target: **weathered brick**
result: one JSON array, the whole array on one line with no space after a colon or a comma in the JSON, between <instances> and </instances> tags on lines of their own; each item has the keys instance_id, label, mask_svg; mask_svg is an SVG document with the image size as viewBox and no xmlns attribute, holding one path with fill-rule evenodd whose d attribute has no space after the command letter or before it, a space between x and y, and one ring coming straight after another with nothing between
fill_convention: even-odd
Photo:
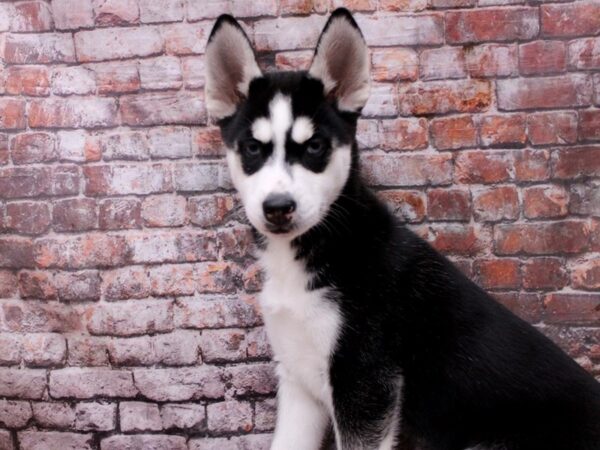
<instances>
[{"instance_id":1,"label":"weathered brick","mask_svg":"<svg viewBox=\"0 0 600 450\"><path fill-rule=\"evenodd\" d=\"M173 195L157 195L147 197L143 200L141 214L145 225L151 227L173 227L183 225L186 219L186 198L181 196Z\"/></svg>"},{"instance_id":2,"label":"weathered brick","mask_svg":"<svg viewBox=\"0 0 600 450\"><path fill-rule=\"evenodd\" d=\"M128 371L115 370L100 368L65 368L50 372L49 385L50 395L54 398L70 398L85 399L97 397L122 397L127 398L136 396L138 391L134 384L133 380L132 373Z\"/></svg>"},{"instance_id":3,"label":"weathered brick","mask_svg":"<svg viewBox=\"0 0 600 450\"><path fill-rule=\"evenodd\" d=\"M537 323L542 320L543 312L543 307L542 302L538 295L531 293L501 292L494 292L493 297L515 314L525 320L531 323Z\"/></svg>"},{"instance_id":4,"label":"weathered brick","mask_svg":"<svg viewBox=\"0 0 600 450\"><path fill-rule=\"evenodd\" d=\"M538 78L514 79L497 80L498 109L503 110L510 110L586 106L592 103L592 82L589 76L580 73L561 76Z\"/></svg>"},{"instance_id":5,"label":"weathered brick","mask_svg":"<svg viewBox=\"0 0 600 450\"><path fill-rule=\"evenodd\" d=\"M176 429L198 431L204 431L206 427L206 414L204 405L194 404L164 404L161 408L161 413L162 425L165 430Z\"/></svg>"},{"instance_id":6,"label":"weathered brick","mask_svg":"<svg viewBox=\"0 0 600 450\"><path fill-rule=\"evenodd\" d=\"M473 189L473 214L476 220L481 221L491 222L517 219L519 215L519 199L517 189L513 186L500 186L494 187L477 188Z\"/></svg>"},{"instance_id":7,"label":"weathered brick","mask_svg":"<svg viewBox=\"0 0 600 450\"><path fill-rule=\"evenodd\" d=\"M387 151L400 150L415 150L427 147L428 142L427 131L427 122L423 119L407 119L400 118L391 120L382 120L380 123L380 133L378 133L380 141L380 148Z\"/></svg>"},{"instance_id":8,"label":"weathered brick","mask_svg":"<svg viewBox=\"0 0 600 450\"><path fill-rule=\"evenodd\" d=\"M108 343L107 338L91 336L85 334L81 335L68 335L69 352L68 359L69 366L84 366L88 367L105 366L109 366L108 351Z\"/></svg>"},{"instance_id":9,"label":"weathered brick","mask_svg":"<svg viewBox=\"0 0 600 450\"><path fill-rule=\"evenodd\" d=\"M461 189L432 189L427 191L427 216L429 220L436 221L468 221L471 214L471 205L469 192Z\"/></svg>"},{"instance_id":10,"label":"weathered brick","mask_svg":"<svg viewBox=\"0 0 600 450\"><path fill-rule=\"evenodd\" d=\"M188 157L192 157L191 138L191 134L189 128L183 127L157 127L150 130L148 134L148 141L151 158L162 158L175 159Z\"/></svg>"},{"instance_id":11,"label":"weathered brick","mask_svg":"<svg viewBox=\"0 0 600 450\"><path fill-rule=\"evenodd\" d=\"M88 321L87 327L90 334L99 335L128 336L153 332L165 332L173 330L173 301L164 300L138 300L119 303L102 303L88 307L87 313Z\"/></svg>"},{"instance_id":12,"label":"weathered brick","mask_svg":"<svg viewBox=\"0 0 600 450\"><path fill-rule=\"evenodd\" d=\"M57 134L57 148L58 158L62 161L87 162L98 161L101 157L100 150L94 143L88 134L88 133L82 130L72 130L67 131L59 131Z\"/></svg>"},{"instance_id":13,"label":"weathered brick","mask_svg":"<svg viewBox=\"0 0 600 450\"><path fill-rule=\"evenodd\" d=\"M125 449L132 450L156 450L160 449L179 450L188 450L185 437L181 436L174 436L155 434L140 434L136 435L115 435L102 439L100 445L100 450L121 450Z\"/></svg>"},{"instance_id":14,"label":"weathered brick","mask_svg":"<svg viewBox=\"0 0 600 450\"><path fill-rule=\"evenodd\" d=\"M73 407L69 403L57 402L32 402L33 416L36 422L43 427L65 429L73 426L75 422L75 412Z\"/></svg>"},{"instance_id":15,"label":"weathered brick","mask_svg":"<svg viewBox=\"0 0 600 450\"><path fill-rule=\"evenodd\" d=\"M0 128L7 129L20 129L25 128L26 124L25 119L25 101L22 99L4 98L0 98Z\"/></svg>"},{"instance_id":16,"label":"weathered brick","mask_svg":"<svg viewBox=\"0 0 600 450\"><path fill-rule=\"evenodd\" d=\"M564 42L558 41L533 41L519 46L519 66L521 74L530 75L537 75L561 72L566 71L566 48Z\"/></svg>"},{"instance_id":17,"label":"weathered brick","mask_svg":"<svg viewBox=\"0 0 600 450\"><path fill-rule=\"evenodd\" d=\"M47 67L43 66L28 65L26 66L9 66L6 71L5 80L5 90L7 94L14 95L41 96L47 96L50 92L50 82Z\"/></svg>"},{"instance_id":18,"label":"weathered brick","mask_svg":"<svg viewBox=\"0 0 600 450\"><path fill-rule=\"evenodd\" d=\"M176 89L182 86L182 74L179 59L173 56L162 56L157 58L141 60L139 68L141 83L141 87L145 89Z\"/></svg>"},{"instance_id":19,"label":"weathered brick","mask_svg":"<svg viewBox=\"0 0 600 450\"><path fill-rule=\"evenodd\" d=\"M426 199L424 194L418 191L394 190L380 191L380 196L390 207L395 216L404 222L421 222L425 216L425 203Z\"/></svg>"},{"instance_id":20,"label":"weathered brick","mask_svg":"<svg viewBox=\"0 0 600 450\"><path fill-rule=\"evenodd\" d=\"M368 100L365 106L362 110L362 115L365 117L383 116L396 117L399 113L397 97L397 88L395 84L383 83L373 83L370 87L370 92Z\"/></svg>"},{"instance_id":21,"label":"weathered brick","mask_svg":"<svg viewBox=\"0 0 600 450\"><path fill-rule=\"evenodd\" d=\"M399 48L390 48L386 49L375 49L371 52L372 74L372 78L376 81L416 80L419 72L419 63L417 54L413 49ZM312 54L308 56L307 62L311 60ZM280 61L279 66L284 66Z\"/></svg>"},{"instance_id":22,"label":"weathered brick","mask_svg":"<svg viewBox=\"0 0 600 450\"><path fill-rule=\"evenodd\" d=\"M568 63L570 69L589 70L600 69L600 38L590 38L586 39L580 39L569 42L568 47L569 60Z\"/></svg>"},{"instance_id":23,"label":"weathered brick","mask_svg":"<svg viewBox=\"0 0 600 450\"><path fill-rule=\"evenodd\" d=\"M435 119L431 121L430 128L434 146L438 149L443 150L451 150L477 146L477 131L475 125L471 116L454 116Z\"/></svg>"},{"instance_id":24,"label":"weathered brick","mask_svg":"<svg viewBox=\"0 0 600 450\"><path fill-rule=\"evenodd\" d=\"M455 161L455 178L461 183L494 183L510 180L513 166L513 154L506 152L470 151L459 153Z\"/></svg>"},{"instance_id":25,"label":"weathered brick","mask_svg":"<svg viewBox=\"0 0 600 450\"><path fill-rule=\"evenodd\" d=\"M95 20L95 24L98 26L114 26L135 24L139 22L139 9L137 0L93 0L93 5Z\"/></svg>"},{"instance_id":26,"label":"weathered brick","mask_svg":"<svg viewBox=\"0 0 600 450\"><path fill-rule=\"evenodd\" d=\"M53 218L52 218L54 229L58 231L86 231L97 227L97 215L96 200L87 198L78 198L56 201L53 205Z\"/></svg>"},{"instance_id":27,"label":"weathered brick","mask_svg":"<svg viewBox=\"0 0 600 450\"><path fill-rule=\"evenodd\" d=\"M164 0L160 1L152 0L139 0L140 18L140 22L145 23L170 22L183 20L184 16L184 0Z\"/></svg>"},{"instance_id":28,"label":"weathered brick","mask_svg":"<svg viewBox=\"0 0 600 450\"><path fill-rule=\"evenodd\" d=\"M72 36L68 33L45 33L41 34L10 34L5 37L4 57L6 62L16 64L54 63L58 62L71 63L75 61L75 49Z\"/></svg>"},{"instance_id":29,"label":"weathered brick","mask_svg":"<svg viewBox=\"0 0 600 450\"><path fill-rule=\"evenodd\" d=\"M470 225L458 224L445 224L442 226L431 226L431 236L432 244L438 251L455 255L468 255L470 256L478 254L487 246L484 242L486 237L482 232L480 228L476 228Z\"/></svg>"},{"instance_id":30,"label":"weathered brick","mask_svg":"<svg viewBox=\"0 0 600 450\"><path fill-rule=\"evenodd\" d=\"M356 19L365 36L370 45L375 46L390 46L435 45L444 43L444 33L443 16L440 14L422 14L420 15L395 15L381 16L365 15L357 16ZM314 45L307 45L305 46L310 48Z\"/></svg>"},{"instance_id":31,"label":"weathered brick","mask_svg":"<svg viewBox=\"0 0 600 450\"><path fill-rule=\"evenodd\" d=\"M52 3L53 14L55 22L56 28L60 30L65 30L90 27L94 25L94 18L91 0L81 0L75 4L74 4L68 0L53 0Z\"/></svg>"},{"instance_id":32,"label":"weathered brick","mask_svg":"<svg viewBox=\"0 0 600 450\"><path fill-rule=\"evenodd\" d=\"M59 299L66 302L85 301L95 301L100 299L100 293L101 281L99 273L94 270L87 270L76 272L69 271L67 272L59 272L55 274L54 279Z\"/></svg>"},{"instance_id":33,"label":"weathered brick","mask_svg":"<svg viewBox=\"0 0 600 450\"><path fill-rule=\"evenodd\" d=\"M4 227L6 230L18 233L36 235L44 233L48 230L51 220L50 212L48 206L45 202L11 202L6 205L6 215Z\"/></svg>"},{"instance_id":34,"label":"weathered brick","mask_svg":"<svg viewBox=\"0 0 600 450\"><path fill-rule=\"evenodd\" d=\"M587 111L581 111L579 114L579 136L580 140L596 141L600 140L600 111L594 110L589 110Z\"/></svg>"},{"instance_id":35,"label":"weathered brick","mask_svg":"<svg viewBox=\"0 0 600 450\"><path fill-rule=\"evenodd\" d=\"M4 400L0 400L0 424L9 428L20 428L24 427L33 415L31 406L29 402L24 401Z\"/></svg>"},{"instance_id":36,"label":"weathered brick","mask_svg":"<svg viewBox=\"0 0 600 450\"><path fill-rule=\"evenodd\" d=\"M75 421L74 428L79 431L107 431L114 430L116 426L116 415L117 405L114 403L87 402L85 403L78 403L75 407Z\"/></svg>"},{"instance_id":37,"label":"weathered brick","mask_svg":"<svg viewBox=\"0 0 600 450\"><path fill-rule=\"evenodd\" d=\"M422 51L420 55L420 62L419 66L420 72L420 78L424 80L430 80L456 78L463 78L467 76L464 50L460 47L440 47L442 48L430 49Z\"/></svg>"},{"instance_id":38,"label":"weathered brick","mask_svg":"<svg viewBox=\"0 0 600 450\"><path fill-rule=\"evenodd\" d=\"M105 230L141 228L142 224L141 213L141 202L137 199L104 199L99 202L99 225L100 229Z\"/></svg>"},{"instance_id":39,"label":"weathered brick","mask_svg":"<svg viewBox=\"0 0 600 450\"><path fill-rule=\"evenodd\" d=\"M159 401L181 401L205 399L218 399L224 396L225 388L220 368L213 366L201 366L199 367L163 369L138 369L134 370L136 385L142 395L150 400Z\"/></svg>"},{"instance_id":40,"label":"weathered brick","mask_svg":"<svg viewBox=\"0 0 600 450\"><path fill-rule=\"evenodd\" d=\"M550 153L545 150L523 150L525 151L516 152L514 156L515 172L515 178L519 181L537 181L547 179L550 175Z\"/></svg>"},{"instance_id":41,"label":"weathered brick","mask_svg":"<svg viewBox=\"0 0 600 450\"><path fill-rule=\"evenodd\" d=\"M584 0L569 4L559 4L541 5L541 32L542 36L563 37L594 35L600 31L600 4L594 0Z\"/></svg>"},{"instance_id":42,"label":"weathered brick","mask_svg":"<svg viewBox=\"0 0 600 450\"><path fill-rule=\"evenodd\" d=\"M305 70L310 67L314 52L306 50L302 50L298 51L290 51L278 52L275 56L275 67L279 70Z\"/></svg>"},{"instance_id":43,"label":"weathered brick","mask_svg":"<svg viewBox=\"0 0 600 450\"><path fill-rule=\"evenodd\" d=\"M134 298L144 298L150 295L150 280L146 269L138 266L128 266L130 267L119 268L103 272L102 277L102 289L106 298L110 300Z\"/></svg>"},{"instance_id":44,"label":"weathered brick","mask_svg":"<svg viewBox=\"0 0 600 450\"><path fill-rule=\"evenodd\" d=\"M235 206L234 198L228 194L212 194L210 195L195 197L190 197L187 202L190 220L191 223L202 227L210 227L224 223L231 214Z\"/></svg>"},{"instance_id":45,"label":"weathered brick","mask_svg":"<svg viewBox=\"0 0 600 450\"><path fill-rule=\"evenodd\" d=\"M471 77L481 78L492 77L504 77L514 75L518 72L518 59L517 48L515 45L490 43L492 44L484 44L471 47L467 47L465 51L467 71Z\"/></svg>"},{"instance_id":46,"label":"weathered brick","mask_svg":"<svg viewBox=\"0 0 600 450\"><path fill-rule=\"evenodd\" d=\"M84 434L68 432L48 431L23 431L18 433L18 437L20 448L24 450L65 449L71 448L81 450L94 450L93 434Z\"/></svg>"},{"instance_id":47,"label":"weathered brick","mask_svg":"<svg viewBox=\"0 0 600 450\"><path fill-rule=\"evenodd\" d=\"M29 268L33 267L35 263L33 249L33 244L30 239L15 237L0 237L0 268L15 268L13 269Z\"/></svg>"},{"instance_id":48,"label":"weathered brick","mask_svg":"<svg viewBox=\"0 0 600 450\"><path fill-rule=\"evenodd\" d=\"M600 294L594 294L558 293L553 293L546 296L544 300L545 316L545 322L551 324L564 324L596 326L600 323Z\"/></svg>"},{"instance_id":49,"label":"weathered brick","mask_svg":"<svg viewBox=\"0 0 600 450\"><path fill-rule=\"evenodd\" d=\"M163 429L158 404L139 402L135 402L121 402L119 408L119 412L121 431L127 432L159 431Z\"/></svg>"},{"instance_id":50,"label":"weathered brick","mask_svg":"<svg viewBox=\"0 0 600 450\"><path fill-rule=\"evenodd\" d=\"M534 145L567 144L576 142L577 138L577 114L573 112L540 112L538 113L533 113L528 116L528 132L530 142Z\"/></svg>"},{"instance_id":51,"label":"weathered brick","mask_svg":"<svg viewBox=\"0 0 600 450\"><path fill-rule=\"evenodd\" d=\"M107 165L85 166L83 172L86 181L85 190L86 195L115 195L138 194L146 194L169 191L172 189L172 179L170 167L162 164L140 165L129 164L131 165Z\"/></svg>"},{"instance_id":52,"label":"weathered brick","mask_svg":"<svg viewBox=\"0 0 600 450\"><path fill-rule=\"evenodd\" d=\"M562 217L566 216L568 211L569 193L564 187L556 185L548 185L546 186L537 186L525 188L523 192L524 215L528 218L549 218Z\"/></svg>"},{"instance_id":53,"label":"weathered brick","mask_svg":"<svg viewBox=\"0 0 600 450\"><path fill-rule=\"evenodd\" d=\"M259 431L270 431L274 429L276 421L276 399L267 399L262 401L255 403L255 429Z\"/></svg>"},{"instance_id":54,"label":"weathered brick","mask_svg":"<svg viewBox=\"0 0 600 450\"><path fill-rule=\"evenodd\" d=\"M451 11L446 14L445 31L447 41L451 43L467 43L472 42L495 41L526 40L534 37L539 33L538 10L534 8L524 8L504 9L497 8L480 10Z\"/></svg>"},{"instance_id":55,"label":"weathered brick","mask_svg":"<svg viewBox=\"0 0 600 450\"><path fill-rule=\"evenodd\" d=\"M207 407L207 413L208 429L213 432L219 433L228 432L247 432L251 431L253 427L252 414L252 409L250 403L238 401L226 401L224 402L209 404Z\"/></svg>"},{"instance_id":56,"label":"weathered brick","mask_svg":"<svg viewBox=\"0 0 600 450\"><path fill-rule=\"evenodd\" d=\"M204 330L201 335L200 342L203 358L205 362L210 362L237 361L245 359L247 355L247 343L245 340L245 332L240 329L223 329L219 330Z\"/></svg>"},{"instance_id":57,"label":"weathered brick","mask_svg":"<svg viewBox=\"0 0 600 450\"><path fill-rule=\"evenodd\" d=\"M276 392L277 384L277 379L275 375L275 365L272 363L248 363L248 364L229 366L226 370L225 377L230 383L228 393L235 396L240 397L251 395L270 395Z\"/></svg>"},{"instance_id":58,"label":"weathered brick","mask_svg":"<svg viewBox=\"0 0 600 450\"><path fill-rule=\"evenodd\" d=\"M570 188L570 198L569 209L570 213L596 216L600 216L600 182L591 180L584 184L573 184Z\"/></svg>"},{"instance_id":59,"label":"weathered brick","mask_svg":"<svg viewBox=\"0 0 600 450\"><path fill-rule=\"evenodd\" d=\"M520 265L518 260L503 258L501 259L484 259L476 260L473 267L475 274L476 282L486 289L499 289L518 288L520 284Z\"/></svg>"},{"instance_id":60,"label":"weathered brick","mask_svg":"<svg viewBox=\"0 0 600 450\"><path fill-rule=\"evenodd\" d=\"M252 229L247 226L234 226L236 225L220 230L217 236L221 259L235 259L246 258L250 255L254 240Z\"/></svg>"},{"instance_id":61,"label":"weathered brick","mask_svg":"<svg viewBox=\"0 0 600 450\"><path fill-rule=\"evenodd\" d=\"M433 155L399 155L393 154L385 155L373 154L371 155L364 155L362 159L364 167L363 172L369 183L374 185L397 186L431 185L449 184L451 180L451 172L452 166L451 156L447 154Z\"/></svg>"},{"instance_id":62,"label":"weathered brick","mask_svg":"<svg viewBox=\"0 0 600 450\"><path fill-rule=\"evenodd\" d=\"M51 10L50 5L42 1L27 1L23 2L20 2L14 5L14 14L11 21L11 31L24 32L33 32L48 31L52 30L54 23Z\"/></svg>"},{"instance_id":63,"label":"weathered brick","mask_svg":"<svg viewBox=\"0 0 600 450\"><path fill-rule=\"evenodd\" d=\"M200 124L206 122L206 112L204 104L202 100L202 96L197 93L174 93L166 92L164 93L152 93L121 97L120 104L120 110L123 122L129 125L153 125L176 124Z\"/></svg>"},{"instance_id":64,"label":"weathered brick","mask_svg":"<svg viewBox=\"0 0 600 450\"><path fill-rule=\"evenodd\" d=\"M64 337L58 334L48 333L27 334L23 340L23 360L27 365L37 367L48 367L62 365L66 356L66 341Z\"/></svg>"},{"instance_id":65,"label":"weathered brick","mask_svg":"<svg viewBox=\"0 0 600 450\"><path fill-rule=\"evenodd\" d=\"M7 298L12 296L16 293L17 289L17 281L16 274L11 271L5 270L0 270L0 298Z\"/></svg>"},{"instance_id":66,"label":"weathered brick","mask_svg":"<svg viewBox=\"0 0 600 450\"><path fill-rule=\"evenodd\" d=\"M43 395L46 388L46 374L45 370L17 369L0 368L0 396L4 397L30 399L40 399Z\"/></svg>"},{"instance_id":67,"label":"weathered brick","mask_svg":"<svg viewBox=\"0 0 600 450\"><path fill-rule=\"evenodd\" d=\"M32 101L29 106L28 122L30 127L35 128L85 128L106 127L115 126L117 118L117 105L115 99L107 98L86 97L72 98L74 97L62 98L56 98L52 98Z\"/></svg>"},{"instance_id":68,"label":"weathered brick","mask_svg":"<svg viewBox=\"0 0 600 450\"><path fill-rule=\"evenodd\" d=\"M202 231L186 233L176 233L171 232L135 235L129 236L129 243L132 253L131 258L132 262L137 263L172 262L189 262L211 260L216 259L217 251L215 237L214 233L202 230Z\"/></svg>"},{"instance_id":69,"label":"weathered brick","mask_svg":"<svg viewBox=\"0 0 600 450\"><path fill-rule=\"evenodd\" d=\"M593 290L600 289L600 261L596 258L592 257L585 259L575 261L570 268L571 272L571 280L574 288L580 289Z\"/></svg>"},{"instance_id":70,"label":"weathered brick","mask_svg":"<svg viewBox=\"0 0 600 450\"><path fill-rule=\"evenodd\" d=\"M34 333L43 332L54 332L63 333L80 330L82 327L82 310L56 302L38 301L30 300L26 302L16 301L7 301L0 305L0 331L17 332L30 332Z\"/></svg>"},{"instance_id":71,"label":"weathered brick","mask_svg":"<svg viewBox=\"0 0 600 450\"><path fill-rule=\"evenodd\" d=\"M190 297L177 300L175 315L175 322L178 327L199 329L210 328L239 327L246 327L259 325L263 322L259 313L257 303L248 301L243 298L238 299L219 298L213 299Z\"/></svg>"},{"instance_id":72,"label":"weathered brick","mask_svg":"<svg viewBox=\"0 0 600 450\"><path fill-rule=\"evenodd\" d=\"M137 64L129 61L110 62L91 64L87 66L94 71L96 76L96 84L99 94L124 93L136 92L140 89L141 83Z\"/></svg>"},{"instance_id":73,"label":"weathered brick","mask_svg":"<svg viewBox=\"0 0 600 450\"><path fill-rule=\"evenodd\" d=\"M251 435L238 436L234 436L230 438L212 438L208 437L202 438L197 438L190 440L189 446L190 450L211 450L236 449L269 450L273 438L272 434L249 434Z\"/></svg>"},{"instance_id":74,"label":"weathered brick","mask_svg":"<svg viewBox=\"0 0 600 450\"><path fill-rule=\"evenodd\" d=\"M491 90L490 85L487 81L475 80L458 80L450 81L417 82L400 86L398 96L401 115L416 115L439 114L454 112L477 112L486 110L491 105Z\"/></svg>"},{"instance_id":75,"label":"weathered brick","mask_svg":"<svg viewBox=\"0 0 600 450\"><path fill-rule=\"evenodd\" d=\"M81 95L92 94L96 91L95 74L90 68L82 66L71 66L67 67L59 67L54 69L52 73L52 93L59 95L70 95L74 94Z\"/></svg>"},{"instance_id":76,"label":"weathered brick","mask_svg":"<svg viewBox=\"0 0 600 450\"><path fill-rule=\"evenodd\" d=\"M36 242L35 251L35 258L37 265L43 268L87 268L108 267L122 264L128 261L129 254L125 239L119 236L112 236L100 234L88 234L84 235L48 237Z\"/></svg>"},{"instance_id":77,"label":"weathered brick","mask_svg":"<svg viewBox=\"0 0 600 450\"><path fill-rule=\"evenodd\" d=\"M198 89L204 87L205 83L205 64L203 54L198 56L189 56L181 59L183 82L185 87L189 89Z\"/></svg>"},{"instance_id":78,"label":"weathered brick","mask_svg":"<svg viewBox=\"0 0 600 450\"><path fill-rule=\"evenodd\" d=\"M53 299L57 299L57 292L52 273L48 272L23 270L18 274L19 289L20 295L24 298Z\"/></svg>"},{"instance_id":79,"label":"weathered brick","mask_svg":"<svg viewBox=\"0 0 600 450\"><path fill-rule=\"evenodd\" d=\"M312 12L324 12L328 6L327 2L323 1L305 0L280 0L280 14L283 15L304 14L308 14ZM192 0L191 4L198 4L203 0Z\"/></svg>"},{"instance_id":80,"label":"weathered brick","mask_svg":"<svg viewBox=\"0 0 600 450\"><path fill-rule=\"evenodd\" d=\"M160 53L163 49L163 39L158 29L150 27L145 27L141 28L123 28L99 29L77 32L74 37L75 45L77 52L77 60L81 62L87 62L129 58L132 57L144 57Z\"/></svg>"},{"instance_id":81,"label":"weathered brick","mask_svg":"<svg viewBox=\"0 0 600 450\"><path fill-rule=\"evenodd\" d=\"M197 23L185 23L166 25L162 27L162 31L165 41L165 50L167 54L181 55L196 54L204 53L209 34L212 26L212 22L205 21Z\"/></svg>"},{"instance_id":82,"label":"weathered brick","mask_svg":"<svg viewBox=\"0 0 600 450\"><path fill-rule=\"evenodd\" d=\"M495 147L506 146L521 146L525 144L526 140L526 126L524 116L518 114L516 115L503 115L485 116L481 118L479 131L481 144L485 146L491 146Z\"/></svg>"},{"instance_id":83,"label":"weathered brick","mask_svg":"<svg viewBox=\"0 0 600 450\"><path fill-rule=\"evenodd\" d=\"M219 185L219 167L217 164L200 162L201 163L183 163L175 165L174 174L175 189L179 191L192 192L197 192L215 190Z\"/></svg>"},{"instance_id":84,"label":"weathered brick","mask_svg":"<svg viewBox=\"0 0 600 450\"><path fill-rule=\"evenodd\" d=\"M502 224L495 227L494 239L496 254L514 254L545 255L559 253L574 254L586 251L588 247L590 228L585 222L571 221L561 222L528 223L520 224Z\"/></svg>"},{"instance_id":85,"label":"weathered brick","mask_svg":"<svg viewBox=\"0 0 600 450\"><path fill-rule=\"evenodd\" d=\"M600 146L596 147L591 146L589 147L583 147L564 149L559 149L555 154L552 163L554 176L561 179L566 178L576 178L588 176L592 177L600 175Z\"/></svg>"},{"instance_id":86,"label":"weathered brick","mask_svg":"<svg viewBox=\"0 0 600 450\"><path fill-rule=\"evenodd\" d=\"M46 133L23 133L15 136L11 141L11 155L14 164L28 164L42 162L51 162L57 159L57 154L54 135Z\"/></svg>"},{"instance_id":87,"label":"weathered brick","mask_svg":"<svg viewBox=\"0 0 600 450\"><path fill-rule=\"evenodd\" d=\"M222 141L219 128L215 127L205 127L194 129L192 140L193 154L200 156L219 156L224 154L224 145Z\"/></svg>"}]
</instances>

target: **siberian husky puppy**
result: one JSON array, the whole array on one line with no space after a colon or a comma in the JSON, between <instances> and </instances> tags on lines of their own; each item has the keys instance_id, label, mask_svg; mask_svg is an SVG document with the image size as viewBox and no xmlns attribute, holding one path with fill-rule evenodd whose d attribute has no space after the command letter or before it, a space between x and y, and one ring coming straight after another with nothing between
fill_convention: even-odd
<instances>
[{"instance_id":1,"label":"siberian husky puppy","mask_svg":"<svg viewBox=\"0 0 600 450\"><path fill-rule=\"evenodd\" d=\"M278 367L278 416L272 448L278 450L317 450L331 422L338 449L383 449L462 450L469 448L519 450L600 450L600 384L543 335L504 308L425 242L400 224L361 180L355 133L360 111L367 101L369 86L369 53L361 32L347 9L333 11L321 35L309 71L261 73L250 42L240 25L229 15L220 16L214 25L206 50L206 101L208 112L220 125L232 181L240 196L249 221L264 238L260 258L266 277L261 303L266 327Z\"/></svg>"}]
</instances>

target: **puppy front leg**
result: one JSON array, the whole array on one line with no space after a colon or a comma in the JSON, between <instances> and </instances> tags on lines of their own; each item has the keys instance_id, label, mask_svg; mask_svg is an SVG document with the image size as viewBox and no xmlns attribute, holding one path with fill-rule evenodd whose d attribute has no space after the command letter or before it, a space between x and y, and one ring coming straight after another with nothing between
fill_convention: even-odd
<instances>
[{"instance_id":1,"label":"puppy front leg","mask_svg":"<svg viewBox=\"0 0 600 450\"><path fill-rule=\"evenodd\" d=\"M298 384L290 380L281 380L277 395L278 409L274 439L270 450L319 450L328 424L328 416L324 407Z\"/></svg>"}]
</instances>

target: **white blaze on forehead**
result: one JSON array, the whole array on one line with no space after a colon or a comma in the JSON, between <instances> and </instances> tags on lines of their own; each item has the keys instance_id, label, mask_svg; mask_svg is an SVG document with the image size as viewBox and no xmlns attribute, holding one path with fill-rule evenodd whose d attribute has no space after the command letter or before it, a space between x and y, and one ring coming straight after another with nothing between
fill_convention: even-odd
<instances>
[{"instance_id":1,"label":"white blaze on forehead","mask_svg":"<svg viewBox=\"0 0 600 450\"><path fill-rule=\"evenodd\" d=\"M285 144L287 132L291 128L293 120L291 101L290 97L277 94L273 99L269 105L271 125L273 134L273 140L275 151L279 152L283 155L285 152Z\"/></svg>"},{"instance_id":2,"label":"white blaze on forehead","mask_svg":"<svg viewBox=\"0 0 600 450\"><path fill-rule=\"evenodd\" d=\"M251 129L253 137L257 140L263 143L267 143L271 141L273 136L273 132L272 128L271 123L267 118L262 117L255 120L253 124Z\"/></svg>"},{"instance_id":3,"label":"white blaze on forehead","mask_svg":"<svg viewBox=\"0 0 600 450\"><path fill-rule=\"evenodd\" d=\"M303 143L308 140L312 136L314 132L314 128L311 121L308 117L302 116L296 119L293 124L291 136L294 141L298 143Z\"/></svg>"}]
</instances>

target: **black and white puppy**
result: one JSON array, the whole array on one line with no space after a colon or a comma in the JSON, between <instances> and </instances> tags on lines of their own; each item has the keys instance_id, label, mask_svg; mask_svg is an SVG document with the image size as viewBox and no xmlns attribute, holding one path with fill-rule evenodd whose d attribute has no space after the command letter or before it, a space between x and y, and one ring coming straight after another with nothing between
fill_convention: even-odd
<instances>
[{"instance_id":1,"label":"black and white puppy","mask_svg":"<svg viewBox=\"0 0 600 450\"><path fill-rule=\"evenodd\" d=\"M266 276L261 302L266 327L278 366L278 415L273 450L318 450L329 423L333 425L337 449L415 449L600 450L600 384L543 335L505 309L420 238L396 222L388 210L361 181L355 135L357 118L369 95L369 52L359 28L348 11L341 8L332 13L318 42L309 72L262 73L244 29L230 16L221 16L216 22L206 49L206 101L209 114L218 120L226 146L229 170L251 223L264 238L261 260Z\"/></svg>"}]
</instances>

